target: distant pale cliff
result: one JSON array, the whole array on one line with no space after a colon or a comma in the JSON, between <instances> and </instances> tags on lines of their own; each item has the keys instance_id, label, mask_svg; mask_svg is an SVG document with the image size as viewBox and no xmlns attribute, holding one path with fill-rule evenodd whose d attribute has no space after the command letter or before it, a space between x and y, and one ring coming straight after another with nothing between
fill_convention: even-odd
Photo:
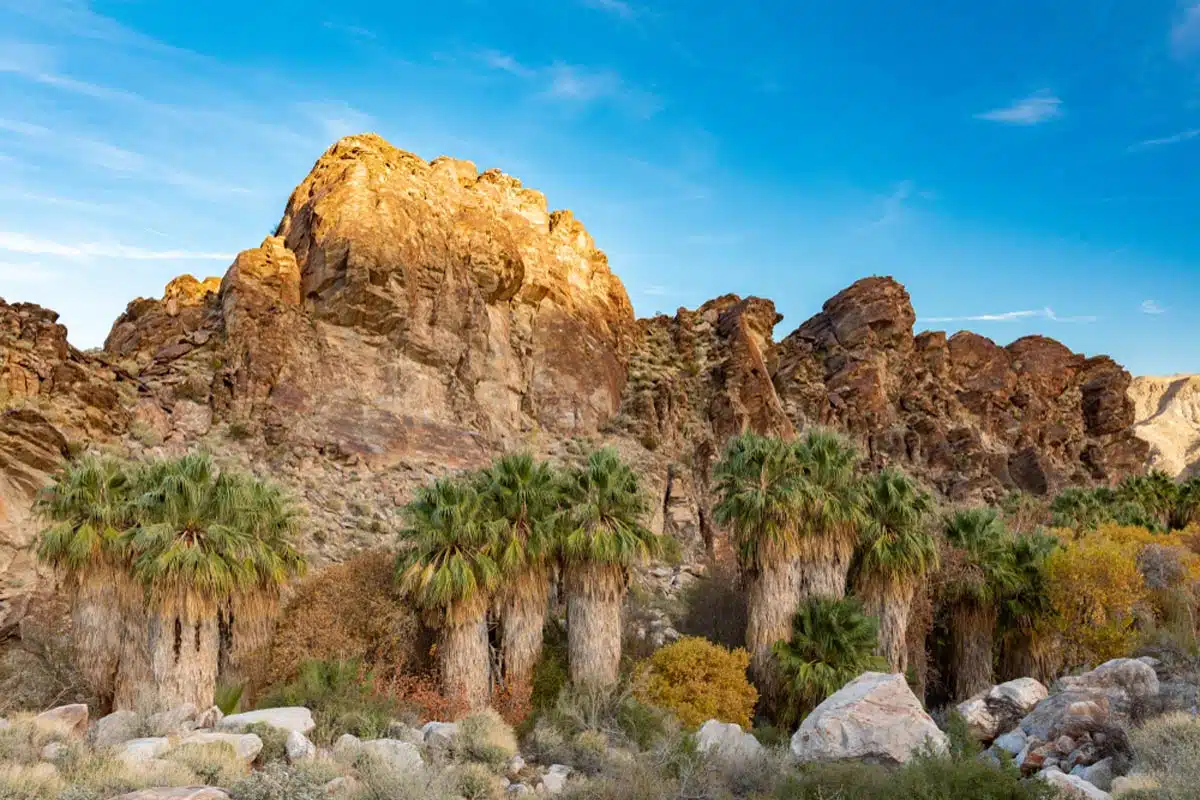
<instances>
[{"instance_id":1,"label":"distant pale cliff","mask_svg":"<svg viewBox=\"0 0 1200 800\"><path fill-rule=\"evenodd\" d=\"M1130 396L1134 402L1136 411L1136 434L1150 445L1150 464L1175 476L1195 474L1200 467L1200 375L1177 375L1169 377L1136 377L1130 388Z\"/></svg>"},{"instance_id":2,"label":"distant pale cliff","mask_svg":"<svg viewBox=\"0 0 1200 800\"><path fill-rule=\"evenodd\" d=\"M1129 373L1107 357L1086 358L1045 337L1027 337L1005 347L972 333L913 332L915 317L906 288L886 276L862 279L826 302L821 312L776 342L777 313L771 300L727 295L673 315L636 321L625 289L583 226L569 211L550 211L543 195L504 173L445 157L428 162L368 134L344 138L323 154L291 196L276 234L238 256L222 278L172 280L161 299L135 299L115 323L102 351L84 354L70 347L53 311L0 301L0 632L19 621L41 577L30 553L39 526L29 513L37 490L69 454L94 446L135 456L175 454L201 447L285 485L308 511L300 542L316 564L344 559L358 550L394 545L401 509L416 487L446 472L480 466L507 449L568 461L596 445L611 445L636 466L653 498L651 524L695 553L721 536L712 523L711 470L728 436L747 429L787 436L813 424L837 427L853 437L871 465L895 464L914 472L949 500L995 499L1014 488L1044 494L1070 483L1108 483L1145 468L1149 446L1135 435Z\"/></svg>"}]
</instances>

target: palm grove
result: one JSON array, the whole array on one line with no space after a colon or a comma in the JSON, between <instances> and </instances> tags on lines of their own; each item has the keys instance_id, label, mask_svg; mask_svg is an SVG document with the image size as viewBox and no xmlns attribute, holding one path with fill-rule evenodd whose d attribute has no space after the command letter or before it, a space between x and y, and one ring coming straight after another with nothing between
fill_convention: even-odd
<instances>
[{"instance_id":1,"label":"palm grove","mask_svg":"<svg viewBox=\"0 0 1200 800\"><path fill-rule=\"evenodd\" d=\"M1048 674L1046 564L1059 545L1050 535L1010 533L1000 510L982 507L940 510L919 484L899 470L866 471L847 439L817 429L790 440L747 433L731 438L715 469L716 519L731 537L747 612L745 640L763 715L792 725L823 699L866 669L906 673L921 684L928 648L937 662L945 699L964 699L1000 678ZM305 561L291 543L298 515L281 491L246 474L217 468L206 455L139 464L91 456L70 463L39 503L48 521L38 553L67 576L79 667L96 694L117 708L161 708L185 702L210 705L218 680L238 681L269 641L285 581L304 572ZM436 654L442 693L464 710L486 707L498 692L526 691L540 660L553 588L565 599L570 680L580 689L607 689L622 681L622 612L633 569L662 553L662 539L647 528L649 504L635 471L611 449L601 449L571 465L558 467L524 454L508 454L482 470L440 479L420 489L409 504L394 576L403 594L437 633ZM1154 473L1109 489L1068 489L1042 510L1053 525L1080 531L1112 521L1165 531L1187 526L1200 511L1200 481L1181 485Z\"/></svg>"}]
</instances>

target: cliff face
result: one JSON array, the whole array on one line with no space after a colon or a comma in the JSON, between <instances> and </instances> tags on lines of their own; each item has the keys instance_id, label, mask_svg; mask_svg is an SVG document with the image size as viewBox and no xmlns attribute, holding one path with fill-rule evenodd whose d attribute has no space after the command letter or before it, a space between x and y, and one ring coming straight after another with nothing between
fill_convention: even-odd
<instances>
[{"instance_id":1,"label":"cliff face","mask_svg":"<svg viewBox=\"0 0 1200 800\"><path fill-rule=\"evenodd\" d=\"M0 574L0 626L15 621L38 578L28 549L39 525L29 515L34 494L68 452L88 444L137 455L166 455L202 448L284 484L308 510L301 544L318 564L393 543L403 505L416 486L449 471L478 466L510 448L568 461L593 446L610 443L637 466L655 500L652 527L677 537L689 552L721 544L711 522L711 470L727 437L747 428L789 437L813 423L841 427L860 442L871 463L906 465L950 498L994 497L1011 488L1047 492L1067 482L1107 481L1143 467L1148 447L1131 433L1134 419L1127 372L1106 358L1086 359L1047 339L1032 337L1002 348L979 336L912 332L914 316L905 288L885 277L862 280L826 303L823 311L777 343L772 334L780 318L770 300L725 296L669 317L635 320L626 292L581 224L567 211L548 212L544 197L507 175L443 157L428 163L373 136L354 136L335 143L291 196L276 235L239 255L222 279L177 278L159 299L135 299L115 323L102 351L84 355L69 347L52 311L0 302Z\"/></svg>"},{"instance_id":2,"label":"cliff face","mask_svg":"<svg viewBox=\"0 0 1200 800\"><path fill-rule=\"evenodd\" d=\"M1150 465L1174 476L1188 476L1196 474L1200 468L1200 375L1179 375L1170 377L1137 377L1128 391L1137 411L1135 433L1150 445Z\"/></svg>"}]
</instances>

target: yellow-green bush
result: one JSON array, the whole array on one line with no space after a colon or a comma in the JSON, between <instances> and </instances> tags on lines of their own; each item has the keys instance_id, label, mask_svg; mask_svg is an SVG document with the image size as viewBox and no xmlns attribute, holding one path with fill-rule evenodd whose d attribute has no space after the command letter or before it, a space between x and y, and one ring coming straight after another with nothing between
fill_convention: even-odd
<instances>
[{"instance_id":1,"label":"yellow-green bush","mask_svg":"<svg viewBox=\"0 0 1200 800\"><path fill-rule=\"evenodd\" d=\"M694 727L709 719L733 722L748 728L758 693L745 676L750 656L744 649L729 650L698 637L686 637L659 650L639 666L635 680L635 695L643 702L672 711L685 726Z\"/></svg>"},{"instance_id":2,"label":"yellow-green bush","mask_svg":"<svg viewBox=\"0 0 1200 800\"><path fill-rule=\"evenodd\" d=\"M1091 664L1130 654L1139 634L1134 625L1136 608L1147 600L1145 583L1137 564L1138 543L1107 537L1102 531L1079 538L1051 554L1047 560L1047 593L1057 616L1058 628L1064 644L1068 663Z\"/></svg>"}]
</instances>

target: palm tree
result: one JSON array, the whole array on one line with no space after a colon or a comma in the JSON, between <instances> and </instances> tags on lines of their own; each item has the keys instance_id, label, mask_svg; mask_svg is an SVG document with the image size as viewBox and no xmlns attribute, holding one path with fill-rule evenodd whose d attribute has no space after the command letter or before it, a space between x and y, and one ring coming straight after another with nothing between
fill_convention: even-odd
<instances>
[{"instance_id":1,"label":"palm tree","mask_svg":"<svg viewBox=\"0 0 1200 800\"><path fill-rule=\"evenodd\" d=\"M106 706L111 702L120 661L125 613L140 606L141 592L129 573L129 561L121 545L121 535L130 525L130 476L125 464L114 458L90 455L64 466L53 483L39 498L36 510L51 523L42 531L38 547L39 559L64 571L70 596L76 665L87 684Z\"/></svg>"},{"instance_id":2,"label":"palm tree","mask_svg":"<svg viewBox=\"0 0 1200 800\"><path fill-rule=\"evenodd\" d=\"M1058 660L1055 656L1054 638L1046 623L1054 612L1045 585L1045 561L1059 545L1057 538L1039 533L1014 537L1010 543L1013 566L1016 576L1015 587L1000 605L999 626L1001 633L1000 680L1005 681L1028 676L1047 682L1057 674Z\"/></svg>"},{"instance_id":3,"label":"palm tree","mask_svg":"<svg viewBox=\"0 0 1200 800\"><path fill-rule=\"evenodd\" d=\"M981 507L957 511L947 518L943 532L949 546L942 575L943 600L949 605L952 652L951 675L953 699L962 701L993 684L993 642L998 603L1017 586L1017 577L1007 533L994 509Z\"/></svg>"},{"instance_id":4,"label":"palm tree","mask_svg":"<svg viewBox=\"0 0 1200 800\"><path fill-rule=\"evenodd\" d=\"M800 549L799 520L804 498L802 469L793 445L778 439L747 432L730 439L714 472L718 501L714 507L715 521L730 529L748 597L746 643L751 655L751 669L763 697L769 702L775 702L779 683L772 650L774 643L789 638L792 617L800 601L799 573L794 564Z\"/></svg>"},{"instance_id":5,"label":"palm tree","mask_svg":"<svg viewBox=\"0 0 1200 800\"><path fill-rule=\"evenodd\" d=\"M477 483L483 496L486 518L499 538L496 559L504 577L497 596L501 621L501 646L505 683L511 689L527 685L541 654L557 522L562 486L558 475L547 462L538 462L528 454L511 454L501 458L479 474Z\"/></svg>"},{"instance_id":6,"label":"palm tree","mask_svg":"<svg viewBox=\"0 0 1200 800\"><path fill-rule=\"evenodd\" d=\"M934 508L932 497L920 489L912 479L897 470L885 469L866 481L863 492L865 522L860 540L856 584L857 594L863 598L866 612L879 620L879 654L885 658L893 672L905 673L908 661L907 626L917 582L928 572L938 567L937 544L925 526L926 517Z\"/></svg>"},{"instance_id":7,"label":"palm tree","mask_svg":"<svg viewBox=\"0 0 1200 800\"><path fill-rule=\"evenodd\" d=\"M1117 494L1120 499L1138 504L1163 529L1169 529L1172 511L1178 499L1179 487L1167 473L1161 470L1153 470L1145 475L1126 477L1118 487Z\"/></svg>"},{"instance_id":8,"label":"palm tree","mask_svg":"<svg viewBox=\"0 0 1200 800\"><path fill-rule=\"evenodd\" d=\"M559 549L565 567L568 608L568 649L571 678L577 686L599 688L613 685L617 682L621 650L621 609L631 567L660 552L661 540L641 523L649 508L635 472L610 448L593 451L584 465L571 470L566 477Z\"/></svg>"},{"instance_id":9,"label":"palm tree","mask_svg":"<svg viewBox=\"0 0 1200 800\"><path fill-rule=\"evenodd\" d=\"M864 672L885 670L888 663L874 652L877 646L877 621L864 614L861 603L856 599L815 597L802 604L792 620L791 639L777 642L773 648L784 677L784 692L788 699L780 710L778 721L783 726L791 727L830 695Z\"/></svg>"},{"instance_id":10,"label":"palm tree","mask_svg":"<svg viewBox=\"0 0 1200 800\"><path fill-rule=\"evenodd\" d=\"M396 576L402 590L438 631L437 651L443 691L447 697L473 711L486 706L490 692L490 663L488 647L487 614L491 594L499 582L500 570L495 557L496 541L485 522L483 498L469 480L459 478L443 478L418 490L415 498L405 508L410 527L401 534L412 546L398 556Z\"/></svg>"},{"instance_id":11,"label":"palm tree","mask_svg":"<svg viewBox=\"0 0 1200 800\"><path fill-rule=\"evenodd\" d=\"M1176 500L1171 512L1169 526L1173 530L1182 530L1195 523L1200 522L1200 476L1193 476L1179 485Z\"/></svg>"},{"instance_id":12,"label":"palm tree","mask_svg":"<svg viewBox=\"0 0 1200 800\"><path fill-rule=\"evenodd\" d=\"M797 568L799 572L800 598L820 597L839 598L845 596L848 577L862 521L862 502L857 471L858 453L844 437L830 431L814 430L796 444L796 456L803 468L802 509Z\"/></svg>"},{"instance_id":13,"label":"palm tree","mask_svg":"<svg viewBox=\"0 0 1200 800\"><path fill-rule=\"evenodd\" d=\"M144 585L147 599L145 625L141 641L149 661L149 682L136 670L122 670L116 692L116 705L121 708L169 708L189 702L203 709L212 703L221 657L219 619L222 610L233 606L247 610L246 629L254 631L253 610L269 611L282 583L304 571L306 561L289 543L294 517L286 500L274 489L262 486L255 478L230 470L219 471L209 456L196 454L143 466L134 478L133 525L121 538L130 555L133 575Z\"/></svg>"}]
</instances>

